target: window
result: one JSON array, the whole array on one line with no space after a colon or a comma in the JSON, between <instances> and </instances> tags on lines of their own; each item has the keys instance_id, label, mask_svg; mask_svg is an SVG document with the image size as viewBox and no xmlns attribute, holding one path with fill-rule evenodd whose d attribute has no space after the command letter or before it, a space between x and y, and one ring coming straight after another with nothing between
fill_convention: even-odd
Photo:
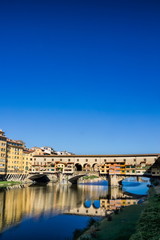
<instances>
[{"instance_id":1,"label":"window","mask_svg":"<svg viewBox=\"0 0 160 240\"><path fill-rule=\"evenodd\" d=\"M70 162L70 159L67 160Z\"/></svg>"},{"instance_id":2,"label":"window","mask_svg":"<svg viewBox=\"0 0 160 240\"><path fill-rule=\"evenodd\" d=\"M86 159L86 162L88 162L88 159Z\"/></svg>"},{"instance_id":3,"label":"window","mask_svg":"<svg viewBox=\"0 0 160 240\"><path fill-rule=\"evenodd\" d=\"M97 162L97 159L95 159L95 162Z\"/></svg>"},{"instance_id":4,"label":"window","mask_svg":"<svg viewBox=\"0 0 160 240\"><path fill-rule=\"evenodd\" d=\"M79 162L79 159L77 159L77 162Z\"/></svg>"}]
</instances>

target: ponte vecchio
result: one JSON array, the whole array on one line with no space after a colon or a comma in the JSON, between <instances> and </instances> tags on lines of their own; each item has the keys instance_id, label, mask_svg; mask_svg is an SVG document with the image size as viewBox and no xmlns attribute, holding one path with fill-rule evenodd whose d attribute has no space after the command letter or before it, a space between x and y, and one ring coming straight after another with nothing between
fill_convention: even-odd
<instances>
[{"instance_id":1,"label":"ponte vecchio","mask_svg":"<svg viewBox=\"0 0 160 240\"><path fill-rule=\"evenodd\" d=\"M32 168L30 174L40 174L38 173L44 174L50 176L55 173L60 172L62 173L63 177L67 177L70 182L77 176L77 181L80 176L88 174L94 174L106 177L109 181L109 185L115 186L119 185L122 180L127 177L133 176L160 177L160 154L125 154L123 155L60 155L62 156L56 155L36 155L33 157Z\"/></svg>"}]
</instances>

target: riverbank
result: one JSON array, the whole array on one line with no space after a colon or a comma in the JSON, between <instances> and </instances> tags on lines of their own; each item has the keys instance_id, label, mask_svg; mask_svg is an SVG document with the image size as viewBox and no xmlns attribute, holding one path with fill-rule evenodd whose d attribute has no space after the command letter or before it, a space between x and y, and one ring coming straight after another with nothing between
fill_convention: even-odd
<instances>
[{"instance_id":1,"label":"riverbank","mask_svg":"<svg viewBox=\"0 0 160 240\"><path fill-rule=\"evenodd\" d=\"M155 186L157 187L152 187L149 192L149 196L146 207L145 208L140 217L139 221L138 221L135 234L134 233L130 239L131 240L138 240L136 239L143 240L159 240L160 238L160 186Z\"/></svg>"},{"instance_id":2,"label":"riverbank","mask_svg":"<svg viewBox=\"0 0 160 240\"><path fill-rule=\"evenodd\" d=\"M144 209L144 205L134 205L127 207L123 208L119 211L115 211L115 213L114 214L104 218L104 219L97 223L97 222L92 225L87 231L78 238L76 239L80 240L87 239L108 240L128 240L135 231L136 229L136 223L138 220L143 209Z\"/></svg>"},{"instance_id":3,"label":"riverbank","mask_svg":"<svg viewBox=\"0 0 160 240\"><path fill-rule=\"evenodd\" d=\"M160 226L159 228L160 220L160 186L154 186L156 187L151 187L149 191L149 195L146 201L141 204L129 206L121 209L120 211L115 211L115 213L103 219L99 222L94 223L91 227L81 232L81 236L73 239L82 240L88 239L105 240L160 240Z\"/></svg>"},{"instance_id":4,"label":"riverbank","mask_svg":"<svg viewBox=\"0 0 160 240\"><path fill-rule=\"evenodd\" d=\"M0 189L2 187L6 187L16 185L22 184L22 182L20 181L0 181Z\"/></svg>"}]
</instances>

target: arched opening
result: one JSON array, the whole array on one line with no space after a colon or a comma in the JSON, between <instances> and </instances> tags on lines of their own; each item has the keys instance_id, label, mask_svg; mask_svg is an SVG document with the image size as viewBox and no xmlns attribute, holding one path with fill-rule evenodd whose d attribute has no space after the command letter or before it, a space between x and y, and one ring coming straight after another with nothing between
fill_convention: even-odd
<instances>
[{"instance_id":1,"label":"arched opening","mask_svg":"<svg viewBox=\"0 0 160 240\"><path fill-rule=\"evenodd\" d=\"M86 171L90 171L91 169L90 164L86 163L83 165L83 170Z\"/></svg>"},{"instance_id":2,"label":"arched opening","mask_svg":"<svg viewBox=\"0 0 160 240\"><path fill-rule=\"evenodd\" d=\"M86 208L90 208L92 204L92 201L90 200L86 200L84 203L84 207Z\"/></svg>"},{"instance_id":3,"label":"arched opening","mask_svg":"<svg viewBox=\"0 0 160 240\"><path fill-rule=\"evenodd\" d=\"M96 163L95 162L92 166L93 171L99 171L99 165Z\"/></svg>"},{"instance_id":4,"label":"arched opening","mask_svg":"<svg viewBox=\"0 0 160 240\"><path fill-rule=\"evenodd\" d=\"M93 207L96 209L100 208L100 201L99 200L95 200L93 203Z\"/></svg>"},{"instance_id":5,"label":"arched opening","mask_svg":"<svg viewBox=\"0 0 160 240\"><path fill-rule=\"evenodd\" d=\"M76 165L75 163L76 170L78 171L82 171L82 167L81 164L77 163Z\"/></svg>"}]
</instances>

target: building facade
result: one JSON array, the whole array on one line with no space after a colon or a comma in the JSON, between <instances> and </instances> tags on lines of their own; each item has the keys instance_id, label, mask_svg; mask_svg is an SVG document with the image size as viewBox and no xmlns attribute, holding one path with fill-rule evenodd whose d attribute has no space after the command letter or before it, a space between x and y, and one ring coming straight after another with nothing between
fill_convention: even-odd
<instances>
[{"instance_id":1,"label":"building facade","mask_svg":"<svg viewBox=\"0 0 160 240\"><path fill-rule=\"evenodd\" d=\"M28 173L28 171L26 169L26 164L27 166L26 159L24 159L24 152L25 146L23 141L17 140L13 140L6 137L4 132L1 129L0 132L0 179L12 179L17 177L21 179L21 178L23 175Z\"/></svg>"},{"instance_id":2,"label":"building facade","mask_svg":"<svg viewBox=\"0 0 160 240\"><path fill-rule=\"evenodd\" d=\"M160 155L158 154L141 154L137 155L133 154L135 155L68 155L63 155L59 156L53 155L46 156L42 155L37 155L33 156L33 163L37 168L38 169L38 166L44 165L47 167L49 164L55 166L59 165L62 170L63 173L65 171L63 170L68 164L72 163L72 167L77 171L96 171L100 173L100 175L104 175L108 174L110 175L114 174L121 175L140 175L147 174L147 172L149 176L150 174L154 175L158 173L156 172L155 172L150 169L152 165L156 162ZM33 166L32 170L36 172L36 170Z\"/></svg>"},{"instance_id":3,"label":"building facade","mask_svg":"<svg viewBox=\"0 0 160 240\"><path fill-rule=\"evenodd\" d=\"M0 132L0 176L3 176L4 175L6 171L6 167L7 153L7 138L6 138L4 133L1 129Z\"/></svg>"}]
</instances>

